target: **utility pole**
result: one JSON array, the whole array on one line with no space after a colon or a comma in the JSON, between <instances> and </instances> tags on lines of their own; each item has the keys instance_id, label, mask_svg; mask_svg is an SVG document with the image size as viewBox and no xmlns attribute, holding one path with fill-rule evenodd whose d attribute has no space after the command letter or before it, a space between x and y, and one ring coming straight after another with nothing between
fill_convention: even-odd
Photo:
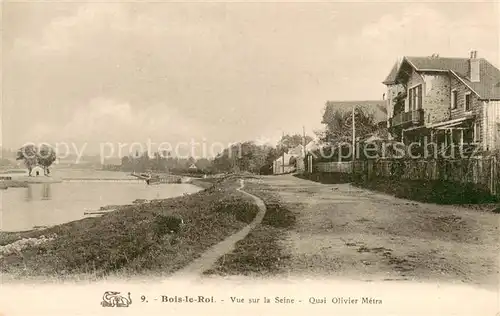
<instances>
[{"instance_id":1,"label":"utility pole","mask_svg":"<svg viewBox=\"0 0 500 316\"><path fill-rule=\"evenodd\" d=\"M353 105L352 114L352 147L353 159L352 159L354 162L356 151L356 146L355 137L356 133L355 124L355 110L356 106L354 105Z\"/></svg>"},{"instance_id":2,"label":"utility pole","mask_svg":"<svg viewBox=\"0 0 500 316\"><path fill-rule=\"evenodd\" d=\"M301 167L303 168L303 172L305 172L307 154L306 149L306 139L305 130L305 126L303 126L303 144L302 155L301 160L302 158Z\"/></svg>"},{"instance_id":3,"label":"utility pole","mask_svg":"<svg viewBox=\"0 0 500 316\"><path fill-rule=\"evenodd\" d=\"M305 126L303 126L303 143L304 149L306 144L306 140L305 135L306 137L305 132Z\"/></svg>"},{"instance_id":4,"label":"utility pole","mask_svg":"<svg viewBox=\"0 0 500 316\"><path fill-rule=\"evenodd\" d=\"M307 146L306 141L305 126L303 126L303 153L305 157L306 149L306 144Z\"/></svg>"},{"instance_id":5,"label":"utility pole","mask_svg":"<svg viewBox=\"0 0 500 316\"><path fill-rule=\"evenodd\" d=\"M285 173L285 166L284 161L285 163L284 154L284 148L283 144L284 136L284 132L282 132L281 146L282 148L282 173Z\"/></svg>"}]
</instances>

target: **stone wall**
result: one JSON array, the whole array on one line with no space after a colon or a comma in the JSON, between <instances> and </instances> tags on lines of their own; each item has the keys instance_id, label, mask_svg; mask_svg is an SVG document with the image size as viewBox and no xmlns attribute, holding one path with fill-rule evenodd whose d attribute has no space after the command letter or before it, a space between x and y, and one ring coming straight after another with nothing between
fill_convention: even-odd
<instances>
[{"instance_id":1,"label":"stone wall","mask_svg":"<svg viewBox=\"0 0 500 316\"><path fill-rule=\"evenodd\" d=\"M451 119L456 119L464 117L466 115L465 106L465 95L470 92L471 98L471 109L470 113L474 114L476 118L475 123L479 124L479 129L478 127L479 134L476 139L481 142L484 138L485 128L485 117L483 109L483 102L479 100L477 95L462 82L453 76L452 75L451 80L450 96L452 90L456 89L458 98L457 101L457 106L455 109L451 109L451 99L450 102Z\"/></svg>"},{"instance_id":2,"label":"stone wall","mask_svg":"<svg viewBox=\"0 0 500 316\"><path fill-rule=\"evenodd\" d=\"M434 74L427 74L423 75L424 81L425 82L424 89L423 107L424 109L424 121L426 125L444 121L450 118L451 91L450 88L451 84L449 74L436 73Z\"/></svg>"}]
</instances>

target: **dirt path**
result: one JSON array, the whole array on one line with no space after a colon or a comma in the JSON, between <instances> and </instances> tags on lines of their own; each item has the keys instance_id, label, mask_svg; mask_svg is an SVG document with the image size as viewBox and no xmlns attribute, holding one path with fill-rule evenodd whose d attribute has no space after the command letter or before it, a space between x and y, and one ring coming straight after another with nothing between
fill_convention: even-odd
<instances>
[{"instance_id":1,"label":"dirt path","mask_svg":"<svg viewBox=\"0 0 500 316\"><path fill-rule=\"evenodd\" d=\"M260 197L271 196L278 199L297 216L297 223L284 238L283 246L292 257L286 275L359 279L367 281L392 280L417 280L475 284L490 288L497 288L499 283L498 265L500 252L499 245L499 226L500 215L455 207L417 203L353 187L348 184L327 185L300 179L289 175L285 176L263 177L259 182L246 184Z\"/></svg>"},{"instance_id":2,"label":"dirt path","mask_svg":"<svg viewBox=\"0 0 500 316\"><path fill-rule=\"evenodd\" d=\"M244 187L244 180L240 179L240 186L237 190L244 194L249 196L254 199L255 202L259 208L259 211L252 222L236 233L227 238L221 242L215 245L206 251L198 258L182 269L175 273L173 277L178 277L182 278L191 277L197 277L201 276L203 272L211 268L218 259L222 256L233 251L236 243L247 236L250 231L257 225L261 223L266 211L266 207L261 199L253 195L242 190Z\"/></svg>"}]
</instances>

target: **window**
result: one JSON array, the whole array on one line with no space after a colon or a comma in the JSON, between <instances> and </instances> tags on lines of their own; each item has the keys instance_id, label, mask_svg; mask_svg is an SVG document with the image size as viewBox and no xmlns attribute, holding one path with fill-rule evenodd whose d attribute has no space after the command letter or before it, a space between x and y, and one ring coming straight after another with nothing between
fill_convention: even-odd
<instances>
[{"instance_id":1,"label":"window","mask_svg":"<svg viewBox=\"0 0 500 316\"><path fill-rule=\"evenodd\" d=\"M474 129L473 136L474 142L479 142L480 138L480 127L478 123L474 123Z\"/></svg>"},{"instance_id":2,"label":"window","mask_svg":"<svg viewBox=\"0 0 500 316\"><path fill-rule=\"evenodd\" d=\"M452 109L456 109L457 108L458 98L458 92L456 90L452 90L451 97L451 107Z\"/></svg>"},{"instance_id":3,"label":"window","mask_svg":"<svg viewBox=\"0 0 500 316\"><path fill-rule=\"evenodd\" d=\"M467 111L471 111L471 101L472 101L471 97L471 93L466 93L465 96L464 110Z\"/></svg>"},{"instance_id":4,"label":"window","mask_svg":"<svg viewBox=\"0 0 500 316\"><path fill-rule=\"evenodd\" d=\"M411 111L422 108L422 86L421 84L409 89L409 110Z\"/></svg>"},{"instance_id":5,"label":"window","mask_svg":"<svg viewBox=\"0 0 500 316\"><path fill-rule=\"evenodd\" d=\"M417 104L417 108L420 109L422 108L423 99L422 94L422 85L420 85L417 87L418 97Z\"/></svg>"},{"instance_id":6,"label":"window","mask_svg":"<svg viewBox=\"0 0 500 316\"><path fill-rule=\"evenodd\" d=\"M450 135L451 133L451 139L450 143L455 144L461 144L462 142L462 130L456 129L452 129Z\"/></svg>"},{"instance_id":7,"label":"window","mask_svg":"<svg viewBox=\"0 0 500 316\"><path fill-rule=\"evenodd\" d=\"M463 141L463 143L468 144L472 144L474 141L474 130L473 128L469 128L464 130Z\"/></svg>"}]
</instances>

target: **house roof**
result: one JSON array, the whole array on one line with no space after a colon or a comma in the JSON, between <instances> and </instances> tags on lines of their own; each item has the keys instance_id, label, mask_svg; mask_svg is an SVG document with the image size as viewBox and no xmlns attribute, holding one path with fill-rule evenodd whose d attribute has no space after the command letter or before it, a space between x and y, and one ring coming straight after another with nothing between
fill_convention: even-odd
<instances>
[{"instance_id":1,"label":"house roof","mask_svg":"<svg viewBox=\"0 0 500 316\"><path fill-rule=\"evenodd\" d=\"M327 101L326 106L341 110L347 111L351 111L353 106L360 108L369 113L373 113L374 117L375 123L379 123L387 120L387 111L386 109L387 101L383 100L365 100L361 101Z\"/></svg>"},{"instance_id":2,"label":"house roof","mask_svg":"<svg viewBox=\"0 0 500 316\"><path fill-rule=\"evenodd\" d=\"M313 140L311 141L307 144L306 143L305 150L308 152L313 151L319 148L320 146L318 142L318 141Z\"/></svg>"},{"instance_id":3,"label":"house roof","mask_svg":"<svg viewBox=\"0 0 500 316\"><path fill-rule=\"evenodd\" d=\"M399 64L397 63L395 63L389 74L386 78L382 83L387 84L391 84L395 83L397 75L399 68Z\"/></svg>"},{"instance_id":4,"label":"house roof","mask_svg":"<svg viewBox=\"0 0 500 316\"><path fill-rule=\"evenodd\" d=\"M478 94L481 99L500 99L500 70L485 59L481 58L479 59L480 67L480 82L471 82L469 76L469 58L428 57L413 57L407 56L402 60L407 62L417 71L423 72L428 71L448 71L460 79L474 91ZM388 84L394 83L399 70L397 63L383 83Z\"/></svg>"},{"instance_id":5,"label":"house roof","mask_svg":"<svg viewBox=\"0 0 500 316\"><path fill-rule=\"evenodd\" d=\"M287 153L283 153L285 154L279 156L279 157L274 160L274 162L278 164L282 164L283 160L285 161L285 165L289 165L289 162L292 157L294 157L295 156Z\"/></svg>"}]
</instances>

